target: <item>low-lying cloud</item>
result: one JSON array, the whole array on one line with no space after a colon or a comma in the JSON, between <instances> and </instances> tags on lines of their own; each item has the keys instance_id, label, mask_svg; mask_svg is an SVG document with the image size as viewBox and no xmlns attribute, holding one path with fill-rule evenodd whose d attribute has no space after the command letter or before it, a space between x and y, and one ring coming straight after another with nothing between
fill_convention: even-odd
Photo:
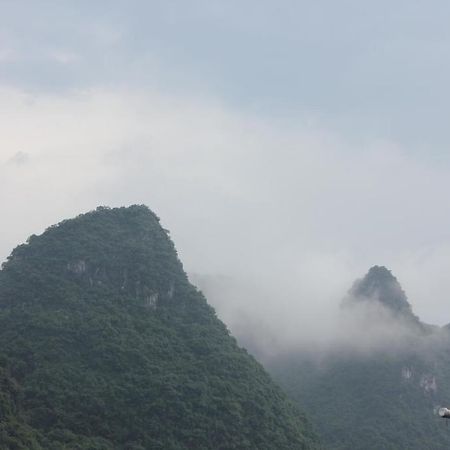
<instances>
[{"instance_id":1,"label":"low-lying cloud","mask_svg":"<svg viewBox=\"0 0 450 450\"><path fill-rule=\"evenodd\" d=\"M68 93L32 95L16 89L0 89L0 136L0 200L2 207L1 259L5 259L12 247L53 223L100 205L116 206L144 202L160 216L164 227L169 228L187 270L234 333L239 334L244 329L256 339L283 346L295 341L315 338L326 332L342 298L355 278L363 275L372 264L385 264L398 276L416 312L425 321L442 324L450 321L450 307L445 294L450 291L447 274L450 269L450 215L443 206L444 196L450 187L450 167L446 161L436 164L412 154L394 142L358 142L311 124L308 118L270 119L239 112L210 97L171 96L150 90L93 89Z\"/></svg>"}]
</instances>

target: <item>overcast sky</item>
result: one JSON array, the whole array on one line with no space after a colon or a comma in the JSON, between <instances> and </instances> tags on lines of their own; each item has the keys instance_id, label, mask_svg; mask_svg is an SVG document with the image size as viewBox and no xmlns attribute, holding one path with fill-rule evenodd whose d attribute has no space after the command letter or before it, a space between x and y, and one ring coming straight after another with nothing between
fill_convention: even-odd
<instances>
[{"instance_id":1,"label":"overcast sky","mask_svg":"<svg viewBox=\"0 0 450 450\"><path fill-rule=\"evenodd\" d=\"M354 279L363 275L372 264L385 265L399 278L416 313L425 321L442 324L450 322L450 140L449 131L450 87L450 3L446 1L337 1L241 0L88 1L0 0L0 201L1 211L0 258L4 260L14 246L51 224L102 205L146 204L160 216L165 227L169 228L187 270L206 287L222 318L237 329L251 316L253 321L288 324L293 330L321 320L325 309L337 304Z\"/></svg>"}]
</instances>

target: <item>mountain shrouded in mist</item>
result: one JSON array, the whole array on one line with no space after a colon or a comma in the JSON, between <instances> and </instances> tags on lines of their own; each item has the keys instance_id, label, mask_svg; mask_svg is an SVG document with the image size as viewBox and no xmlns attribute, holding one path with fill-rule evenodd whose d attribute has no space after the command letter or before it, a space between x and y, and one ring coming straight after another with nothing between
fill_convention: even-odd
<instances>
[{"instance_id":1,"label":"mountain shrouded in mist","mask_svg":"<svg viewBox=\"0 0 450 450\"><path fill-rule=\"evenodd\" d=\"M450 337L448 330L422 323L413 313L407 298L398 281L386 267L374 266L362 279L355 282L342 304L342 325L350 338L340 341L312 354L303 348L274 359L268 363L269 370L291 396L304 407L326 448L332 449L389 450L450 449L450 431L436 414L438 407L450 405Z\"/></svg>"},{"instance_id":2,"label":"mountain shrouded in mist","mask_svg":"<svg viewBox=\"0 0 450 450\"><path fill-rule=\"evenodd\" d=\"M356 281L350 291L346 302L350 304L357 302L365 301L376 301L392 311L404 314L411 314L411 307L408 301L405 293L402 289L398 281L387 268L380 266L373 266L364 277L363 279Z\"/></svg>"},{"instance_id":3,"label":"mountain shrouded in mist","mask_svg":"<svg viewBox=\"0 0 450 450\"><path fill-rule=\"evenodd\" d=\"M14 250L0 272L0 448L36 450L85 449L215 449L315 449L319 446L307 422L260 366L245 350L240 349L200 292L189 283L172 243L156 216L145 206L134 206L127 208L102 208L51 227L42 236L34 236Z\"/></svg>"}]
</instances>

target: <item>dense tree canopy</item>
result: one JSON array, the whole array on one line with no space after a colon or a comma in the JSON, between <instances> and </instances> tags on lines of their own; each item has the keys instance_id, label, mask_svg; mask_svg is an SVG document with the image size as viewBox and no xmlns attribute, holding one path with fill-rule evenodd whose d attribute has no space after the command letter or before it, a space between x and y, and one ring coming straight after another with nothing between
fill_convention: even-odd
<instances>
[{"instance_id":1,"label":"dense tree canopy","mask_svg":"<svg viewBox=\"0 0 450 450\"><path fill-rule=\"evenodd\" d=\"M145 206L134 206L127 208L102 208L49 228L42 236L32 236L27 243L15 249L0 272L0 448L48 450L73 449L216 449L318 449L315 437L302 414L292 405L259 364L245 350L240 349L200 292L189 283L167 232L160 226L158 218Z\"/></svg>"}]
</instances>

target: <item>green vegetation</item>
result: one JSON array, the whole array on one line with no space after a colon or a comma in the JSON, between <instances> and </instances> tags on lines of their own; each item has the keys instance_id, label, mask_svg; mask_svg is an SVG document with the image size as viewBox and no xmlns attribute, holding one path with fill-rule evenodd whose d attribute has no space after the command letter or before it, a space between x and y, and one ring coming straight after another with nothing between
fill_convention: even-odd
<instances>
[{"instance_id":1,"label":"green vegetation","mask_svg":"<svg viewBox=\"0 0 450 450\"><path fill-rule=\"evenodd\" d=\"M395 314L400 314L407 317L418 319L413 314L405 293L397 280L388 269L382 266L372 266L364 278L355 282L349 292L348 296L344 301L344 306L351 306L359 302L372 302L375 300Z\"/></svg>"},{"instance_id":2,"label":"green vegetation","mask_svg":"<svg viewBox=\"0 0 450 450\"><path fill-rule=\"evenodd\" d=\"M393 316L399 319L398 325L404 327L406 322L411 328L405 342L400 335L396 342L387 342L385 346L370 350L356 352L348 348L335 348L321 354L293 353L271 363L270 371L292 398L302 405L326 448L337 450L401 450L450 449L450 429L436 414L437 407L450 405L450 338L448 332L423 324L413 315L406 297L396 279L384 268L376 267L371 269L365 278L356 282L345 302L346 309L359 302L380 302L391 310ZM388 326L396 326L394 321Z\"/></svg>"},{"instance_id":3,"label":"green vegetation","mask_svg":"<svg viewBox=\"0 0 450 450\"><path fill-rule=\"evenodd\" d=\"M320 363L315 360L307 360L300 357L273 368L273 375L288 392L295 399L303 406L326 448L331 449L389 450L412 449L450 449L450 433L444 422L434 413L437 407L450 401L450 360L438 367L426 364L420 358L412 356L388 356L380 354L366 358L335 354ZM430 389L434 378L437 387L436 391L427 390L424 384L428 380ZM411 378L405 378L410 374Z\"/></svg>"},{"instance_id":4,"label":"green vegetation","mask_svg":"<svg viewBox=\"0 0 450 450\"><path fill-rule=\"evenodd\" d=\"M87 449L165 449L243 449L274 450L319 448L306 421L254 359L239 347L201 294L188 281L171 241L155 215L143 205L115 209L101 208L50 228L42 236L32 236L27 243L16 248L0 272L0 448L36 450Z\"/></svg>"}]
</instances>

